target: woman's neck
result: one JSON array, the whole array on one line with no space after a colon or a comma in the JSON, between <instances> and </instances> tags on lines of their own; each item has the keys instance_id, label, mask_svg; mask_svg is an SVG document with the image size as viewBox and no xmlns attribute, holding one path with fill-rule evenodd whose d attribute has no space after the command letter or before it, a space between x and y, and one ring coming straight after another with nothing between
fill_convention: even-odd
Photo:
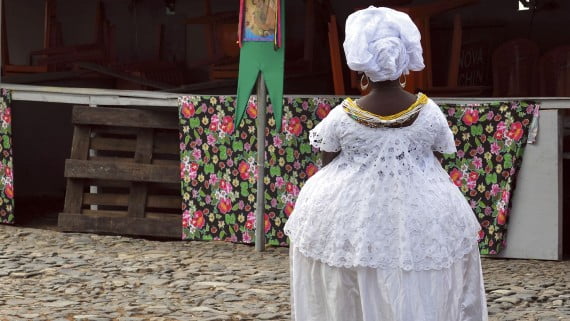
<instances>
[{"instance_id":1,"label":"woman's neck","mask_svg":"<svg viewBox=\"0 0 570 321\"><path fill-rule=\"evenodd\" d=\"M370 84L371 92L378 92L387 91L402 90L402 88L399 82L399 80L387 80L389 81L371 82Z\"/></svg>"}]
</instances>

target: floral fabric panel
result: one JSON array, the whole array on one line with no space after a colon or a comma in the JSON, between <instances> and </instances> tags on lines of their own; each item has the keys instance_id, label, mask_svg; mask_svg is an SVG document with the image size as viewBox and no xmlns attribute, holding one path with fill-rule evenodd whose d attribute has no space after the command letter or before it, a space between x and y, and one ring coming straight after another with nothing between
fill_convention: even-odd
<instances>
[{"instance_id":1,"label":"floral fabric panel","mask_svg":"<svg viewBox=\"0 0 570 321\"><path fill-rule=\"evenodd\" d=\"M237 129L232 118L236 102L234 97L189 96L180 98L180 120L181 182L183 201L183 240L223 240L240 243L252 243L254 239L256 198L256 128L255 119L257 115L255 97L251 97L242 123ZM512 193L532 118L538 114L538 106L529 102L510 102L476 105L441 105L456 139L458 154L445 156L443 164L454 183L462 190L482 225L480 248L482 254L497 254L505 244L507 224ZM341 97L321 98L286 98L281 133L276 132L271 106L268 106L268 127L266 131L265 198L266 203L264 224L267 244L287 246L288 242L282 228L294 207L295 200L305 181L317 171L320 165L317 152L309 145L308 132L330 112L331 108L343 101Z\"/></svg>"},{"instance_id":2,"label":"floral fabric panel","mask_svg":"<svg viewBox=\"0 0 570 321\"><path fill-rule=\"evenodd\" d=\"M194 240L223 240L240 243L253 243L255 231L256 187L257 172L256 165L257 145L255 119L257 115L255 97L251 97L243 120L237 129L232 118L236 103L235 97L225 96L212 97L200 96L180 97L180 123L181 183L183 202L183 239ZM318 98L285 98L283 108L282 131L277 133L271 105L268 106L268 126L266 132L265 197L266 201L264 225L267 243L271 245L288 245L288 241L283 232L283 227L294 206L295 200L304 182L319 169L318 155L309 144L308 133L319 121L325 117L334 105L340 103L341 98L322 99Z\"/></svg>"},{"instance_id":3,"label":"floral fabric panel","mask_svg":"<svg viewBox=\"0 0 570 321\"><path fill-rule=\"evenodd\" d=\"M10 224L14 223L14 199L13 176L13 161L11 141L12 141L11 122L11 111L10 107L11 103L11 93L5 89L1 89L0 98L0 121L1 125L0 130L0 212L0 223L6 223Z\"/></svg>"},{"instance_id":4,"label":"floral fabric panel","mask_svg":"<svg viewBox=\"0 0 570 321\"><path fill-rule=\"evenodd\" d=\"M445 155L443 163L453 182L461 189L474 211L482 227L479 246L481 254L498 254L506 244L506 235L511 199L530 128L534 117L538 116L539 106L531 102L524 102L520 101L485 104L453 105L449 104L440 106L447 117L452 131L456 139L457 154L451 155Z\"/></svg>"}]
</instances>

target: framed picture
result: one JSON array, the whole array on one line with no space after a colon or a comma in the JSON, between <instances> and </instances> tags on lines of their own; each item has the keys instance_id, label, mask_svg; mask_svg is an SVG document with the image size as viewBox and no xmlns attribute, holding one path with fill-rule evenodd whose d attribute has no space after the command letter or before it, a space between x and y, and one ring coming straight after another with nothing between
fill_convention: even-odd
<instances>
[{"instance_id":1,"label":"framed picture","mask_svg":"<svg viewBox=\"0 0 570 321\"><path fill-rule=\"evenodd\" d=\"M240 46L242 42L274 42L278 48L281 42L280 36L281 26L281 0L240 0L240 15L239 38Z\"/></svg>"}]
</instances>

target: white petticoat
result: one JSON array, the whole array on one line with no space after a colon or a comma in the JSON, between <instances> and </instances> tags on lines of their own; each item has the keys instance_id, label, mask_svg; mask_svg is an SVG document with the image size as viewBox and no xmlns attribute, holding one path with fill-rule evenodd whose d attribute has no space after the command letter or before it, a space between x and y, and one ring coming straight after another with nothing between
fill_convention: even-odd
<instances>
[{"instance_id":1,"label":"white petticoat","mask_svg":"<svg viewBox=\"0 0 570 321\"><path fill-rule=\"evenodd\" d=\"M399 269L379 269L360 267L351 269L334 267L304 256L292 245L290 252L291 274L292 320L297 321L487 321L487 310L478 249L476 248L446 269L423 271L406 271Z\"/></svg>"}]
</instances>

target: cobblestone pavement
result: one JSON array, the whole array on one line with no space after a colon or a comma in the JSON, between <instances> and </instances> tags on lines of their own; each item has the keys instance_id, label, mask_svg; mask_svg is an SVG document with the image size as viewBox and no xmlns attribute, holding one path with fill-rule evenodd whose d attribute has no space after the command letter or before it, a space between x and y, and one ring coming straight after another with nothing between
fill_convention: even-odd
<instances>
[{"instance_id":1,"label":"cobblestone pavement","mask_svg":"<svg viewBox=\"0 0 570 321\"><path fill-rule=\"evenodd\" d=\"M287 248L269 248L265 253L256 253L254 247L217 242L156 241L123 237L86 234L66 234L48 230L0 226L0 320L49 320L56 321L91 320L95 321L190 320L212 321L219 320L289 320L288 252ZM551 262L519 260L483 259L490 310L490 321L552 321L559 320L570 321L570 262Z\"/></svg>"}]
</instances>

